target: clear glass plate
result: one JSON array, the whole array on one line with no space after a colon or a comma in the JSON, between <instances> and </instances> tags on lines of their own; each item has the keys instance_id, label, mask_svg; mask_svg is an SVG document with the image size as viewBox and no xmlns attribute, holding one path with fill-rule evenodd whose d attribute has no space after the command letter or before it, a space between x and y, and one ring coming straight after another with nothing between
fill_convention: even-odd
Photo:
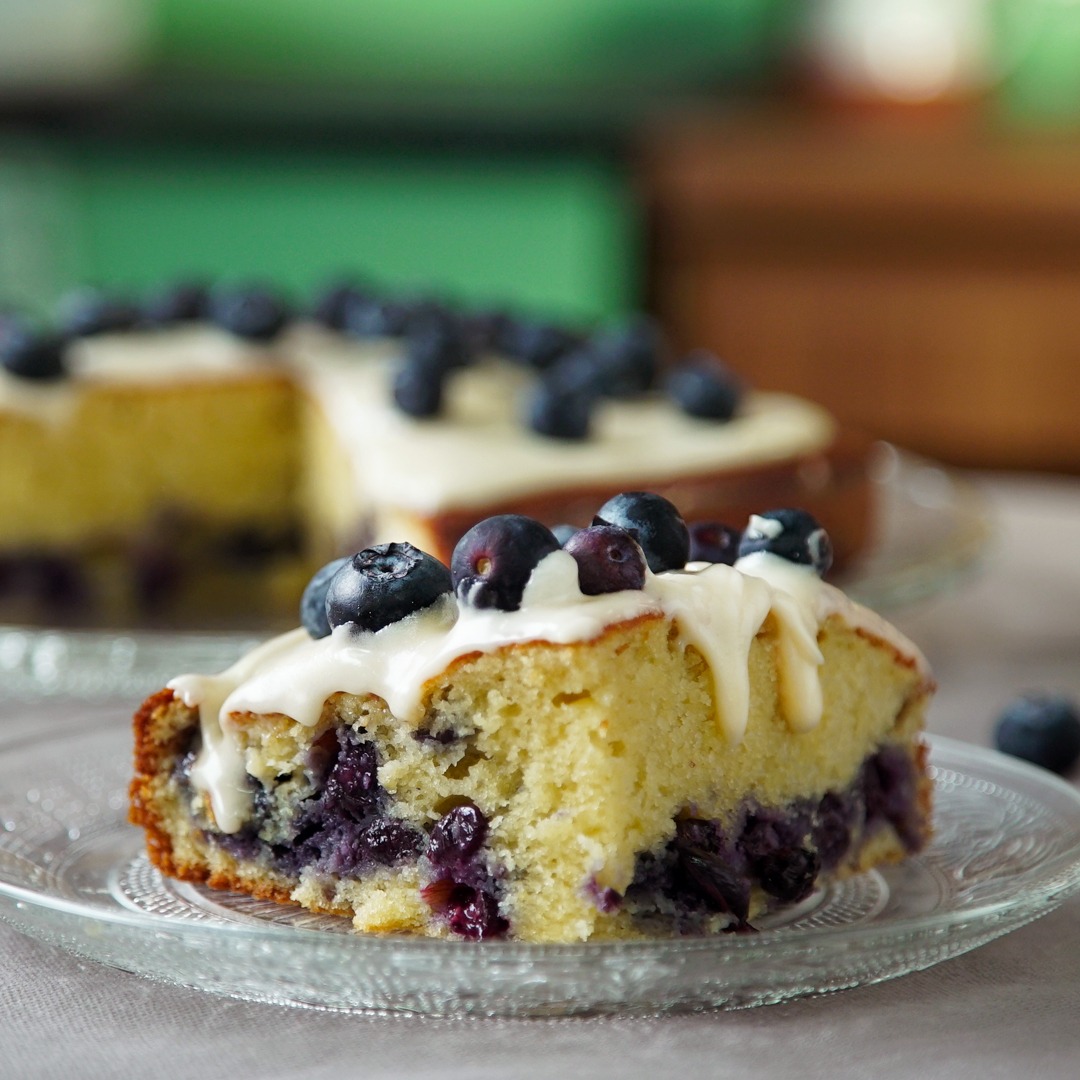
<instances>
[{"instance_id":1,"label":"clear glass plate","mask_svg":"<svg viewBox=\"0 0 1080 1080\"><path fill-rule=\"evenodd\" d=\"M395 1010L430 1014L543 1015L747 1007L878 982L915 971L970 950L1037 918L1080 889L1080 792L1042 770L966 744L936 738L931 757L937 799L935 839L927 851L905 863L821 889L804 903L769 916L755 935L545 946L363 936L352 932L348 921L165 880L145 860L141 832L125 822L130 737L124 726L39 734L0 748L0 916L23 931L89 959L161 980L252 1000L342 1010Z\"/></svg>"},{"instance_id":2,"label":"clear glass plate","mask_svg":"<svg viewBox=\"0 0 1080 1080\"><path fill-rule=\"evenodd\" d=\"M881 443L873 469L878 534L867 554L840 583L851 596L875 610L885 613L947 589L977 565L986 551L993 527L985 499L974 485L945 468ZM0 683L10 700L31 700L47 696L141 699L183 671L214 672L226 667L260 640L255 631L214 633L95 630L72 631L0 626Z\"/></svg>"}]
</instances>

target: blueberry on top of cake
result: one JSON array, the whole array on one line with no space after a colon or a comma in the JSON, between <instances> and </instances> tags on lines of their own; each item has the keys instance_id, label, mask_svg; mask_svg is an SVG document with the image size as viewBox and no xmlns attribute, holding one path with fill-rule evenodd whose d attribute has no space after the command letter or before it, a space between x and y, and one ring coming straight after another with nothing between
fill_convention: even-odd
<instances>
[{"instance_id":1,"label":"blueberry on top of cake","mask_svg":"<svg viewBox=\"0 0 1080 1080\"><path fill-rule=\"evenodd\" d=\"M741 532L739 558L689 562L689 531L670 502L627 491L596 512L598 524L571 532L563 544L539 522L504 514L481 522L462 538L448 566L406 543L374 547L322 568L303 595L301 628L266 642L221 675L181 675L145 702L135 718L136 761L131 818L145 828L152 860L167 874L351 917L357 930L455 937L558 941L747 929L767 906L804 899L825 881L917 851L930 835L930 786L920 734L934 681L919 651L896 630L821 579L828 538L809 514L765 510ZM713 536L736 531L714 522Z\"/></svg>"}]
</instances>

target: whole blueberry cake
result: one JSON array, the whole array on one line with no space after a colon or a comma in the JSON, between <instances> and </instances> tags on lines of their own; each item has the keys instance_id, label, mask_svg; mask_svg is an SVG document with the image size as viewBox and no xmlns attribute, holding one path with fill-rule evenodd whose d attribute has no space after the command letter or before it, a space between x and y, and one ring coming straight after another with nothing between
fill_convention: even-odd
<instances>
[{"instance_id":1,"label":"whole blueberry cake","mask_svg":"<svg viewBox=\"0 0 1080 1080\"><path fill-rule=\"evenodd\" d=\"M500 514L477 523L457 544L448 565L408 543L381 544L330 563L312 577L301 602L302 627L267 642L222 674L178 676L137 711L130 818L145 829L151 859L164 874L349 917L360 931L536 942L749 930L768 906L801 901L826 881L916 852L930 835L931 792L921 732L934 681L920 652L895 629L821 579L832 557L828 535L807 511L779 510L753 515L743 531L712 524L689 530L672 504L654 493L625 492L601 506L590 525L558 535L533 518Z\"/></svg>"},{"instance_id":2,"label":"whole blueberry cake","mask_svg":"<svg viewBox=\"0 0 1080 1080\"><path fill-rule=\"evenodd\" d=\"M84 617L96 623L206 621L208 613L243 611L256 619L284 613L310 573L332 556L373 543L405 539L447 562L458 539L479 519L499 513L520 513L548 524L586 524L591 509L621 489L648 487L677 502L689 520L745 520L756 505L804 505L828 525L840 564L865 545L871 520L866 441L841 430L821 408L792 396L751 391L713 355L673 356L656 326L642 318L584 333L529 319L473 312L430 301L405 301L355 287L337 287L297 313L266 289L213 289L186 284L134 304L91 293L74 299L51 330L0 314L0 619Z\"/></svg>"}]
</instances>

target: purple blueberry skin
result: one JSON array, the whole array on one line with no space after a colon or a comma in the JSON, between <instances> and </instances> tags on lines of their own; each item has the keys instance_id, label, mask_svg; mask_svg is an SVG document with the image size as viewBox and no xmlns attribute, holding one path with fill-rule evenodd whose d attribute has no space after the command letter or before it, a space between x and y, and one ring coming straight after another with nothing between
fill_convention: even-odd
<instances>
[{"instance_id":1,"label":"purple blueberry skin","mask_svg":"<svg viewBox=\"0 0 1080 1080\"><path fill-rule=\"evenodd\" d=\"M576 441L588 438L593 402L593 398L589 393L564 391L546 380L541 380L529 396L526 403L526 423L531 430L545 437Z\"/></svg>"},{"instance_id":2,"label":"purple blueberry skin","mask_svg":"<svg viewBox=\"0 0 1080 1080\"><path fill-rule=\"evenodd\" d=\"M1080 759L1080 714L1075 703L1063 696L1039 693L1028 693L1017 698L1006 707L996 723L994 737L996 747L1003 752L1043 767L1061 775L1069 773Z\"/></svg>"},{"instance_id":3,"label":"purple blueberry skin","mask_svg":"<svg viewBox=\"0 0 1080 1080\"><path fill-rule=\"evenodd\" d=\"M349 557L343 557L326 564L315 573L303 592L300 605L300 617L301 623L313 639L319 639L330 635L332 629L328 620L326 610L326 598L331 580L341 568L349 562Z\"/></svg>"},{"instance_id":4,"label":"purple blueberry skin","mask_svg":"<svg viewBox=\"0 0 1080 1080\"><path fill-rule=\"evenodd\" d=\"M209 314L217 325L238 337L257 342L269 342L277 337L289 321L289 313L282 299L266 288L259 287L225 288L217 290L210 297Z\"/></svg>"},{"instance_id":5,"label":"purple blueberry skin","mask_svg":"<svg viewBox=\"0 0 1080 1080\"><path fill-rule=\"evenodd\" d=\"M471 804L463 804L447 812L433 827L429 836L427 854L434 867L444 870L452 870L475 855L483 845L488 831L487 817L476 807Z\"/></svg>"},{"instance_id":6,"label":"purple blueberry skin","mask_svg":"<svg viewBox=\"0 0 1080 1080\"><path fill-rule=\"evenodd\" d=\"M152 326L163 326L202 319L208 312L209 290L203 285L193 282L186 282L170 286L153 295L142 304L142 320Z\"/></svg>"},{"instance_id":7,"label":"purple blueberry skin","mask_svg":"<svg viewBox=\"0 0 1080 1080\"><path fill-rule=\"evenodd\" d=\"M812 567L819 576L824 576L832 565L832 546L827 532L811 514L801 509L784 508L765 512L755 516L778 524L780 528L775 536L768 535L752 522L744 532L738 550L739 557L758 552L772 553L792 562Z\"/></svg>"},{"instance_id":8,"label":"purple blueberry skin","mask_svg":"<svg viewBox=\"0 0 1080 1080\"><path fill-rule=\"evenodd\" d=\"M396 373L393 383L393 398L396 405L403 413L418 419L430 418L438 415L442 408L443 396L443 374L438 368L423 362L408 360Z\"/></svg>"},{"instance_id":9,"label":"purple blueberry skin","mask_svg":"<svg viewBox=\"0 0 1080 1080\"><path fill-rule=\"evenodd\" d=\"M58 336L34 332L14 322L5 323L0 340L0 366L10 374L23 379L39 381L49 381L62 378L66 374L64 340Z\"/></svg>"},{"instance_id":10,"label":"purple blueberry skin","mask_svg":"<svg viewBox=\"0 0 1080 1080\"><path fill-rule=\"evenodd\" d=\"M690 546L688 562L705 562L732 565L737 557L742 533L738 530L721 523L700 521L688 524Z\"/></svg>"},{"instance_id":11,"label":"purple blueberry skin","mask_svg":"<svg viewBox=\"0 0 1080 1080\"><path fill-rule=\"evenodd\" d=\"M666 388L669 395L686 414L699 418L724 422L730 420L736 413L743 397L742 385L720 360L707 351L701 350L690 354L667 377Z\"/></svg>"},{"instance_id":12,"label":"purple blueberry skin","mask_svg":"<svg viewBox=\"0 0 1080 1080\"><path fill-rule=\"evenodd\" d=\"M650 570L654 573L683 568L688 560L690 545L688 529L677 509L669 500L657 494L646 492L625 492L612 497L601 508L593 520L593 525L612 525L626 530L637 542L643 551Z\"/></svg>"},{"instance_id":13,"label":"purple blueberry skin","mask_svg":"<svg viewBox=\"0 0 1080 1080\"><path fill-rule=\"evenodd\" d=\"M442 563L407 543L391 543L368 548L352 556L330 580L326 597L326 616L331 628L349 623L362 631L377 631L431 605L452 589L450 573Z\"/></svg>"},{"instance_id":14,"label":"purple blueberry skin","mask_svg":"<svg viewBox=\"0 0 1080 1080\"><path fill-rule=\"evenodd\" d=\"M498 345L504 354L537 370L545 370L555 364L560 358L580 344L580 337L567 329L552 323L538 322L526 319L510 318L502 325Z\"/></svg>"},{"instance_id":15,"label":"purple blueberry skin","mask_svg":"<svg viewBox=\"0 0 1080 1080\"><path fill-rule=\"evenodd\" d=\"M599 389L607 396L621 398L632 397L645 392L653 386L661 367L665 344L663 335L656 321L644 316L638 316L621 326L615 327L596 335L589 343L599 375Z\"/></svg>"},{"instance_id":16,"label":"purple blueberry skin","mask_svg":"<svg viewBox=\"0 0 1080 1080\"><path fill-rule=\"evenodd\" d=\"M512 611L519 610L523 593L533 570L544 557L561 547L550 529L533 519L520 515L508 514L487 518L471 528L460 540L454 550L451 562L451 573L454 589L459 600L474 607Z\"/></svg>"},{"instance_id":17,"label":"purple blueberry skin","mask_svg":"<svg viewBox=\"0 0 1080 1080\"><path fill-rule=\"evenodd\" d=\"M644 587L646 568L645 556L635 539L624 529L614 526L594 526L578 531L564 543L564 549L574 557L578 565L579 588L584 595L597 595L627 590L640 590Z\"/></svg>"}]
</instances>

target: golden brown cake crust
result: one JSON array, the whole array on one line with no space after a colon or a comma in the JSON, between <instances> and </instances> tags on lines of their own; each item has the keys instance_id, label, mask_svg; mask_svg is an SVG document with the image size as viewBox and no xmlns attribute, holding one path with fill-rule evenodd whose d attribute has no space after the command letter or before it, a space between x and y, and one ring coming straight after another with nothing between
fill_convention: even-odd
<instances>
[{"instance_id":1,"label":"golden brown cake crust","mask_svg":"<svg viewBox=\"0 0 1080 1080\"><path fill-rule=\"evenodd\" d=\"M800 458L691 475L665 481L649 480L648 489L675 503L687 521L721 521L739 528L755 513L782 506L798 506L812 513L828 529L834 552L834 570L842 571L868 546L873 526L873 503L869 467L874 441L862 433L849 429L841 432L826 449ZM596 510L616 491L609 486L583 485L499 500L497 506L486 506L481 514L516 513L551 524L589 525ZM419 520L435 555L448 562L458 539L475 523L478 513L475 507L442 512Z\"/></svg>"}]
</instances>

